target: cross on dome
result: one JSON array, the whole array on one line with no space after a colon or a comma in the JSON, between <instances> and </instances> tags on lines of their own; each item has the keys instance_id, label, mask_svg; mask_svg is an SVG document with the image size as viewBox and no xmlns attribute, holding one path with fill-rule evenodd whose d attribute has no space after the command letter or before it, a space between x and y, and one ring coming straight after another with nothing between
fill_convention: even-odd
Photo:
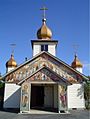
<instances>
[{"instance_id":1,"label":"cross on dome","mask_svg":"<svg viewBox=\"0 0 90 119\"><path fill-rule=\"evenodd\" d=\"M14 44L10 44L11 48L12 52L11 50L12 53L10 54L14 55L14 49L16 45L17 44L12 43Z\"/></svg>"},{"instance_id":2,"label":"cross on dome","mask_svg":"<svg viewBox=\"0 0 90 119\"><path fill-rule=\"evenodd\" d=\"M14 59L14 49L16 45L17 44L10 44L10 45L12 49L11 55L10 59L6 62L6 66L7 68L10 67L17 67L17 64L15 60Z\"/></svg>"},{"instance_id":3,"label":"cross on dome","mask_svg":"<svg viewBox=\"0 0 90 119\"><path fill-rule=\"evenodd\" d=\"M49 10L45 7L44 7L39 10L43 10L43 17L45 20L46 14L46 10Z\"/></svg>"},{"instance_id":4,"label":"cross on dome","mask_svg":"<svg viewBox=\"0 0 90 119\"><path fill-rule=\"evenodd\" d=\"M45 11L47 10L49 10L45 7L44 7L39 10L43 10L43 14L42 25L37 32L37 38L40 39L47 40L51 40L52 35L52 31L47 27L46 22L46 17L45 19L46 15Z\"/></svg>"}]
</instances>

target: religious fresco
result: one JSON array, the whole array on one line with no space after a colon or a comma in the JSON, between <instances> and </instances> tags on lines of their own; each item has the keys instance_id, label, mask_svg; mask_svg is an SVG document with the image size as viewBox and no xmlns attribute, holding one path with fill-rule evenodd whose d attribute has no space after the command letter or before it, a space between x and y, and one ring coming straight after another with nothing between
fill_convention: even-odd
<instances>
[{"instance_id":1,"label":"religious fresco","mask_svg":"<svg viewBox=\"0 0 90 119\"><path fill-rule=\"evenodd\" d=\"M40 71L39 72L35 74L31 77L30 78L29 80L32 81L51 81L50 77L48 76L47 75L45 72L43 74L42 70ZM50 72L49 71L49 73L50 73Z\"/></svg>"},{"instance_id":2,"label":"religious fresco","mask_svg":"<svg viewBox=\"0 0 90 119\"><path fill-rule=\"evenodd\" d=\"M43 73L46 77L49 77L47 79L51 78L50 79L51 81L51 79L56 82L60 82L60 78L46 69L44 69L40 71Z\"/></svg>"},{"instance_id":3,"label":"religious fresco","mask_svg":"<svg viewBox=\"0 0 90 119\"><path fill-rule=\"evenodd\" d=\"M43 81L41 82L45 81L50 82L55 82L64 83L66 82L62 80L61 81L59 75L55 74L54 74L50 71L44 68L42 69L38 72L26 80L26 81L30 82L28 81L39 81L37 82L41 81L39 82Z\"/></svg>"},{"instance_id":4,"label":"religious fresco","mask_svg":"<svg viewBox=\"0 0 90 119\"><path fill-rule=\"evenodd\" d=\"M22 110L26 111L29 111L30 105L30 87L29 83L25 83L27 82L23 83L22 87L21 88L21 98L20 107L20 111L24 111Z\"/></svg>"},{"instance_id":5,"label":"religious fresco","mask_svg":"<svg viewBox=\"0 0 90 119\"><path fill-rule=\"evenodd\" d=\"M6 81L11 82L16 82L16 83L28 77L33 74L38 70L43 67L47 67L54 71L56 73L60 76L69 81L72 83L77 83L77 82L79 78L79 80L82 80L81 76L78 77L78 79L77 78L76 74L72 71L67 68L62 64L52 58L51 59L48 55L44 54L42 55L33 61L32 61L29 63L28 63L24 66L10 74L6 77ZM72 78L72 82L71 80Z\"/></svg>"},{"instance_id":6,"label":"religious fresco","mask_svg":"<svg viewBox=\"0 0 90 119\"><path fill-rule=\"evenodd\" d=\"M61 109L66 109L67 107L67 91L66 86L61 86L60 91L59 97L61 102Z\"/></svg>"}]
</instances>

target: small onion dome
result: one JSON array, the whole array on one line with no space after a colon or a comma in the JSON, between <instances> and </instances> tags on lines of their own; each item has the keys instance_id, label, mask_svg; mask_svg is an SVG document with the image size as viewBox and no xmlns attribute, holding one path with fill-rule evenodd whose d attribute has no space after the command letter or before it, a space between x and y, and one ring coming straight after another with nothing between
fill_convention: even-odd
<instances>
[{"instance_id":1,"label":"small onion dome","mask_svg":"<svg viewBox=\"0 0 90 119\"><path fill-rule=\"evenodd\" d=\"M73 62L72 61L71 67L73 68L77 68L81 67L82 69L83 66L81 62L79 60L76 54Z\"/></svg>"},{"instance_id":2,"label":"small onion dome","mask_svg":"<svg viewBox=\"0 0 90 119\"><path fill-rule=\"evenodd\" d=\"M46 40L44 39L48 40L51 39L52 35L52 34L51 30L47 27L46 23L46 19L44 18L42 21L43 23L41 27L37 32L37 38L39 39L43 39Z\"/></svg>"},{"instance_id":3,"label":"small onion dome","mask_svg":"<svg viewBox=\"0 0 90 119\"><path fill-rule=\"evenodd\" d=\"M17 64L15 60L14 61L14 57L11 53L11 57L6 63L6 67L17 67Z\"/></svg>"}]
</instances>

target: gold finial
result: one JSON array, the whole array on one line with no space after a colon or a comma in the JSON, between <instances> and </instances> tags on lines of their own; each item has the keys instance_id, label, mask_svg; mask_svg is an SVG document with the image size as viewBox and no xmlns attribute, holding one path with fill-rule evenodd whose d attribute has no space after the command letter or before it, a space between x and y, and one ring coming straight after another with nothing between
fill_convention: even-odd
<instances>
[{"instance_id":1,"label":"gold finial","mask_svg":"<svg viewBox=\"0 0 90 119\"><path fill-rule=\"evenodd\" d=\"M6 66L7 68L10 67L17 67L17 64L15 60L14 59L14 49L16 45L17 44L10 44L10 45L12 49L12 51L10 59L6 62Z\"/></svg>"},{"instance_id":2,"label":"gold finial","mask_svg":"<svg viewBox=\"0 0 90 119\"><path fill-rule=\"evenodd\" d=\"M43 10L43 19L47 19L45 18L46 16L46 10L49 10L45 7L44 7L39 10Z\"/></svg>"},{"instance_id":3,"label":"gold finial","mask_svg":"<svg viewBox=\"0 0 90 119\"><path fill-rule=\"evenodd\" d=\"M79 59L78 58L77 53L77 49L79 45L75 44L76 45L73 45L75 55L74 56L74 60L71 65L71 67L75 69L81 67L82 69L83 66Z\"/></svg>"}]
</instances>

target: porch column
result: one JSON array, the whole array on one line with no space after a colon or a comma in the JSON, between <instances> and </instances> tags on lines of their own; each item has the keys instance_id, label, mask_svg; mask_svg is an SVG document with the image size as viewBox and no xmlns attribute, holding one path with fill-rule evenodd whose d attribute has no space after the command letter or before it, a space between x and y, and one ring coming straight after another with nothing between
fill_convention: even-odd
<instances>
[{"instance_id":1,"label":"porch column","mask_svg":"<svg viewBox=\"0 0 90 119\"><path fill-rule=\"evenodd\" d=\"M31 91L31 84L27 82L24 82L21 87L21 96L20 107L20 111L21 113L25 112L30 111L30 105Z\"/></svg>"},{"instance_id":2,"label":"porch column","mask_svg":"<svg viewBox=\"0 0 90 119\"><path fill-rule=\"evenodd\" d=\"M67 90L66 92L66 86L58 84L58 113L65 113L67 110L67 92L66 94Z\"/></svg>"}]
</instances>

